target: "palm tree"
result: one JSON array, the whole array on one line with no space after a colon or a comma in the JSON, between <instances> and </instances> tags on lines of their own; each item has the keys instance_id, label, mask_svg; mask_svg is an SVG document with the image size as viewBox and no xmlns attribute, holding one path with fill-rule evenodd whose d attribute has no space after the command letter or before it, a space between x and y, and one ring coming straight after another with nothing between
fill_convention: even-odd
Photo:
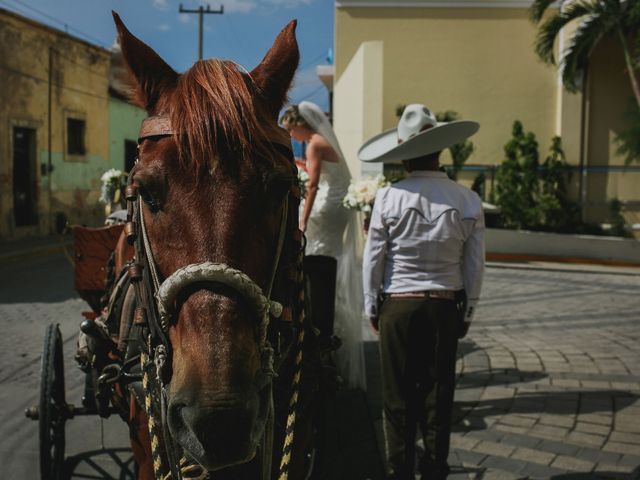
<instances>
[{"instance_id":1,"label":"palm tree","mask_svg":"<svg viewBox=\"0 0 640 480\"><path fill-rule=\"evenodd\" d=\"M626 65L634 95L640 109L640 88L636 74L636 70L640 65L639 51L634 55L629 48L628 39L633 36L637 37L640 30L640 0L560 0L560 11L542 21L546 11L557 0L534 0L529 12L531 20L540 26L535 45L535 51L540 58L547 63L555 65L554 42L563 27L574 20L580 22L566 48L561 54L560 67L564 86L571 91L578 91L578 80L586 70L590 54L600 39L607 35L616 35L620 41L623 51ZM640 42L637 47L640 50Z\"/></svg>"}]
</instances>

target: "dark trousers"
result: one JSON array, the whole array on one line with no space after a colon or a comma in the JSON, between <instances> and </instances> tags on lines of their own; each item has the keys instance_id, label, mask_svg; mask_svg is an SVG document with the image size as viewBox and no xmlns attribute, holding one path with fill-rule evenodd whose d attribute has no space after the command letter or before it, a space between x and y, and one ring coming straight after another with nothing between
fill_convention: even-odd
<instances>
[{"instance_id":1,"label":"dark trousers","mask_svg":"<svg viewBox=\"0 0 640 480\"><path fill-rule=\"evenodd\" d=\"M420 462L420 470L424 479L434 480L446 478L449 472L447 461L450 444L451 419L455 382L455 366L459 323L455 301L442 299L402 298L387 298L382 305L379 319L384 415L383 421L389 478L414 480L415 446L417 429L419 425L424 442L425 453Z\"/></svg>"}]
</instances>

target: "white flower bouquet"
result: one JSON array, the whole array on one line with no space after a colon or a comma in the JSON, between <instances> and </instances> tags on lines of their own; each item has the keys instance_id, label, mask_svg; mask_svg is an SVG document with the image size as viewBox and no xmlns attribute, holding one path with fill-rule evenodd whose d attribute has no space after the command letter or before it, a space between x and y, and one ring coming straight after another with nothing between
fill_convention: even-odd
<instances>
[{"instance_id":1,"label":"white flower bouquet","mask_svg":"<svg viewBox=\"0 0 640 480\"><path fill-rule=\"evenodd\" d=\"M343 200L343 206L348 209L354 209L363 212L367 219L371 214L377 191L381 188L388 186L391 183L382 175L377 175L375 178L367 177L357 181L352 180L347 193Z\"/></svg>"},{"instance_id":2,"label":"white flower bouquet","mask_svg":"<svg viewBox=\"0 0 640 480\"><path fill-rule=\"evenodd\" d=\"M114 203L118 203L120 200L120 191L122 187L126 185L126 173L120 170L112 168L104 173L101 177L101 195L99 201L107 205Z\"/></svg>"},{"instance_id":3,"label":"white flower bouquet","mask_svg":"<svg viewBox=\"0 0 640 480\"><path fill-rule=\"evenodd\" d=\"M304 198L306 197L307 189L307 183L309 179L309 176L306 170L305 170L299 166L298 167L298 176L297 174L298 182L299 186L301 190L301 197Z\"/></svg>"}]
</instances>

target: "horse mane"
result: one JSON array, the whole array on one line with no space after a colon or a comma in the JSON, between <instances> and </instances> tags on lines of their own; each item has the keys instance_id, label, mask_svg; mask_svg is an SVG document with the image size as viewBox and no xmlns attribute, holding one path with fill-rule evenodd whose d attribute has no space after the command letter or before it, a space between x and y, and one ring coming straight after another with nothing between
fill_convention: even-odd
<instances>
[{"instance_id":1,"label":"horse mane","mask_svg":"<svg viewBox=\"0 0 640 480\"><path fill-rule=\"evenodd\" d=\"M239 70L236 63L226 60L210 59L197 62L179 78L169 106L173 128L176 133L179 157L182 164L191 163L197 169L204 167L212 168L217 160L224 166L240 158L246 160L257 153L265 153L266 143L269 139L270 126L262 124L266 118L259 109L261 104L254 98L258 94L251 78L248 74Z\"/></svg>"}]
</instances>

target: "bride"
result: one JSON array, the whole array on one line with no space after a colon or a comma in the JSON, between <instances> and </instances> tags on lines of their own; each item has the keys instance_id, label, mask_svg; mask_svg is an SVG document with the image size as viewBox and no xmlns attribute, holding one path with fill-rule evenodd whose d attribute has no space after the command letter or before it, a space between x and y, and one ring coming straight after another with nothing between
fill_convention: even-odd
<instances>
[{"instance_id":1,"label":"bride","mask_svg":"<svg viewBox=\"0 0 640 480\"><path fill-rule=\"evenodd\" d=\"M301 206L300 227L307 239L305 264L310 265L310 270L323 273L310 276L312 295L312 307L321 323L328 321L329 327L318 326L321 332L330 336L333 330L342 341L342 346L336 352L337 365L340 372L350 386L365 388L364 360L362 342L363 295L361 290L360 267L357 263L356 240L358 226L354 211L343 208L342 202L352 179L333 129L325 114L316 104L304 101L287 109L280 121L294 140L306 143L304 168L308 174L305 199ZM335 312L326 310L331 304L335 297Z\"/></svg>"}]
</instances>

